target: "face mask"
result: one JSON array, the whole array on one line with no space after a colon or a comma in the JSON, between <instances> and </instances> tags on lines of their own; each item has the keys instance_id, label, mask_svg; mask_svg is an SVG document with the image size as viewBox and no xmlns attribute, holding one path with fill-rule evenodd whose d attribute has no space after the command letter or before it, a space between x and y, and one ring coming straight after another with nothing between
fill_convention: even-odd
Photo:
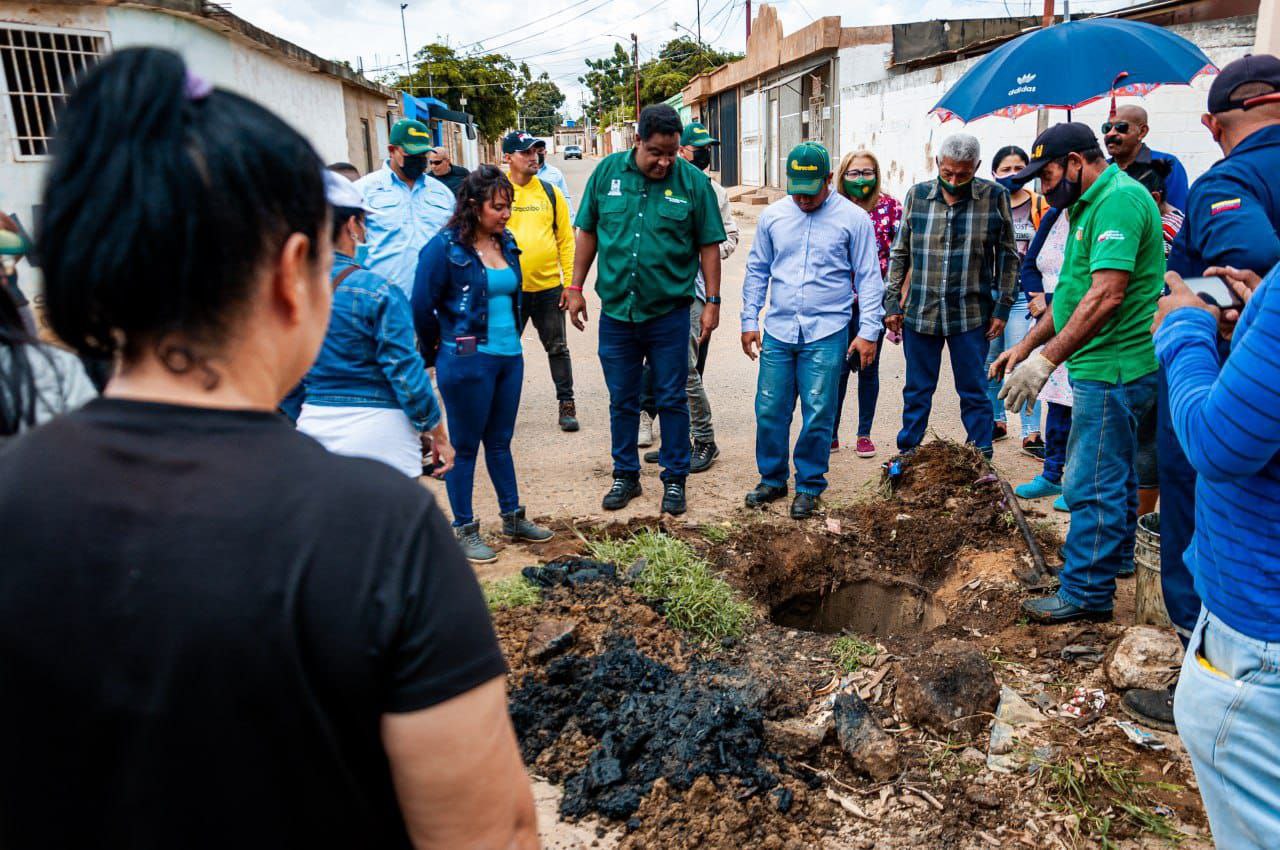
<instances>
[{"instance_id":1,"label":"face mask","mask_svg":"<svg viewBox=\"0 0 1280 850\"><path fill-rule=\"evenodd\" d=\"M425 154L420 155L405 156L401 169L405 176L411 181L415 181L425 173L427 166L427 158Z\"/></svg>"},{"instance_id":2,"label":"face mask","mask_svg":"<svg viewBox=\"0 0 1280 850\"><path fill-rule=\"evenodd\" d=\"M539 151L538 156L538 162L540 168L545 164L545 153Z\"/></svg>"},{"instance_id":3,"label":"face mask","mask_svg":"<svg viewBox=\"0 0 1280 850\"><path fill-rule=\"evenodd\" d=\"M946 181L939 177L938 182L941 187L954 196L962 197L968 195L971 190L972 181L970 180L960 184L954 184Z\"/></svg>"},{"instance_id":4,"label":"face mask","mask_svg":"<svg viewBox=\"0 0 1280 850\"><path fill-rule=\"evenodd\" d=\"M873 192L877 182L875 178L858 178L851 180L846 179L842 180L843 186L845 190L851 197L859 199L867 199Z\"/></svg>"},{"instance_id":5,"label":"face mask","mask_svg":"<svg viewBox=\"0 0 1280 850\"><path fill-rule=\"evenodd\" d=\"M355 251L353 257L356 264L361 266L365 266L367 261L369 250L367 239L367 229L363 235L355 239Z\"/></svg>"},{"instance_id":6,"label":"face mask","mask_svg":"<svg viewBox=\"0 0 1280 850\"><path fill-rule=\"evenodd\" d=\"M701 170L707 170L711 163L711 151L706 146L694 148L691 163Z\"/></svg>"},{"instance_id":7,"label":"face mask","mask_svg":"<svg viewBox=\"0 0 1280 850\"><path fill-rule=\"evenodd\" d=\"M1062 177L1053 189L1044 193L1047 201L1055 208L1062 210L1067 209L1079 199L1082 193L1082 188L1079 180L1069 180L1066 173L1066 168L1064 164L1064 171Z\"/></svg>"},{"instance_id":8,"label":"face mask","mask_svg":"<svg viewBox=\"0 0 1280 850\"><path fill-rule=\"evenodd\" d=\"M1014 175L1009 175L1007 176L995 178L995 182L1011 193L1013 193L1017 191L1019 187L1014 184Z\"/></svg>"}]
</instances>

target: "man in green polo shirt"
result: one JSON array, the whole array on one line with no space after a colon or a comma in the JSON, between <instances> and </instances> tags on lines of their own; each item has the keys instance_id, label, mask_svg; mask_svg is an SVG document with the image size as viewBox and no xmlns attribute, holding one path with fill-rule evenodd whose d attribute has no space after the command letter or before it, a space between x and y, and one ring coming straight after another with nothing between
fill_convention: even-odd
<instances>
[{"instance_id":1,"label":"man in green polo shirt","mask_svg":"<svg viewBox=\"0 0 1280 850\"><path fill-rule=\"evenodd\" d=\"M598 350L610 396L613 483L602 504L605 510L619 510L641 493L637 439L643 366L647 361L653 371L655 401L663 435L659 461L664 485L662 512L678 515L686 510L685 483L690 464L690 419L686 389L688 366L689 308L695 296L695 280L700 269L705 281L706 303L701 316L702 340L708 339L720 321L720 244L726 237L715 194L705 173L678 156L683 126L676 112L667 105L650 105L640 112L635 148L606 157L591 174L575 224L578 228L572 284L564 292L562 304L576 328L583 330L588 317L583 288L593 261L599 257L595 288L602 302Z\"/></svg>"},{"instance_id":2,"label":"man in green polo shirt","mask_svg":"<svg viewBox=\"0 0 1280 850\"><path fill-rule=\"evenodd\" d=\"M1132 571L1137 512L1137 431L1139 421L1153 408L1157 394L1157 367L1150 329L1163 283L1165 264L1160 213L1146 188L1107 162L1091 129L1082 123L1066 123L1048 129L1034 142L1031 163L1014 178L1022 184L1038 175L1046 197L1055 208L1068 210L1070 229L1060 277L1054 294L1052 321L1040 321L1022 342L1000 357L991 368L993 378L1009 373L1000 396L1016 410L1034 399L1058 364L1066 361L1073 391L1073 415L1063 487L1071 518L1058 594L1022 603L1024 611L1036 621L1054 623L1085 619L1096 621L1111 619L1117 574Z\"/></svg>"}]
</instances>

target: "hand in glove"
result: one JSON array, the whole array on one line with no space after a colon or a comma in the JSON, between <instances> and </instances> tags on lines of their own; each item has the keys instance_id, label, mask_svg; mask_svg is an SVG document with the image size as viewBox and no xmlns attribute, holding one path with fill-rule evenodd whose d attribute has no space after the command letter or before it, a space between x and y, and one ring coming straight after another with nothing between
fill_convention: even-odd
<instances>
[{"instance_id":1,"label":"hand in glove","mask_svg":"<svg viewBox=\"0 0 1280 850\"><path fill-rule=\"evenodd\" d=\"M1021 411L1035 403L1039 393L1057 367L1053 362L1048 360L1039 352L1021 364L1007 377L998 397L1004 401L1007 409L1014 411Z\"/></svg>"}]
</instances>

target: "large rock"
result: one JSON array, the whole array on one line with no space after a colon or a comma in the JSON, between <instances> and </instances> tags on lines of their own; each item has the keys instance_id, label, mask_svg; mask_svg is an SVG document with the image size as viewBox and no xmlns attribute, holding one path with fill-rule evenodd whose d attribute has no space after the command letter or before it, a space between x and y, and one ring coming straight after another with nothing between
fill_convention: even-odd
<instances>
[{"instance_id":1,"label":"large rock","mask_svg":"<svg viewBox=\"0 0 1280 850\"><path fill-rule=\"evenodd\" d=\"M549 618L541 620L534 626L526 643L525 651L528 658L537 663L542 663L567 650L575 642L575 634L578 624L575 620L567 619Z\"/></svg>"},{"instance_id":2,"label":"large rock","mask_svg":"<svg viewBox=\"0 0 1280 850\"><path fill-rule=\"evenodd\" d=\"M1126 690L1136 688L1163 688L1173 682L1181 666L1183 651L1180 642L1173 631L1146 625L1138 625L1129 628L1108 650L1104 662L1104 669L1108 679L1117 690Z\"/></svg>"},{"instance_id":3,"label":"large rock","mask_svg":"<svg viewBox=\"0 0 1280 850\"><path fill-rule=\"evenodd\" d=\"M764 733L766 742L771 749L783 755L804 756L820 746L834 726L833 714L825 711L821 716L789 718L778 721L764 721Z\"/></svg>"},{"instance_id":4,"label":"large rock","mask_svg":"<svg viewBox=\"0 0 1280 850\"><path fill-rule=\"evenodd\" d=\"M937 642L926 652L902 660L896 664L895 711L906 720L941 735L960 734L974 739L985 731L999 702L1000 692L991 666L981 651L971 643L955 640Z\"/></svg>"},{"instance_id":5,"label":"large rock","mask_svg":"<svg viewBox=\"0 0 1280 850\"><path fill-rule=\"evenodd\" d=\"M855 693L841 694L836 698L833 709L836 732L842 749L849 758L852 765L879 781L886 781L897 775L902 767L896 742L886 733L872 714L867 704Z\"/></svg>"}]
</instances>

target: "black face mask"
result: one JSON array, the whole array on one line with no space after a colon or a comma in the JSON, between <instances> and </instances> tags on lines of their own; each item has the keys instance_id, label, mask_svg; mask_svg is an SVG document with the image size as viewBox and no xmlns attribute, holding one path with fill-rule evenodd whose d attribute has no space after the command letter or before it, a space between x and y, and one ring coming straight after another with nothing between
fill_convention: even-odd
<instances>
[{"instance_id":1,"label":"black face mask","mask_svg":"<svg viewBox=\"0 0 1280 850\"><path fill-rule=\"evenodd\" d=\"M707 146L695 147L693 154L691 163L701 170L707 170L711 163L711 151Z\"/></svg>"},{"instance_id":2,"label":"black face mask","mask_svg":"<svg viewBox=\"0 0 1280 850\"><path fill-rule=\"evenodd\" d=\"M1080 198L1082 193L1081 181L1068 179L1066 170L1067 164L1063 162L1063 175L1053 189L1044 193L1046 200L1055 208L1059 210L1066 210Z\"/></svg>"},{"instance_id":3,"label":"black face mask","mask_svg":"<svg viewBox=\"0 0 1280 850\"><path fill-rule=\"evenodd\" d=\"M410 181L415 181L425 173L427 166L427 157L425 153L420 155L406 156L405 157L401 166L401 170Z\"/></svg>"},{"instance_id":4,"label":"black face mask","mask_svg":"<svg viewBox=\"0 0 1280 850\"><path fill-rule=\"evenodd\" d=\"M545 153L539 151L538 156L538 162L540 167L545 164Z\"/></svg>"}]
</instances>

